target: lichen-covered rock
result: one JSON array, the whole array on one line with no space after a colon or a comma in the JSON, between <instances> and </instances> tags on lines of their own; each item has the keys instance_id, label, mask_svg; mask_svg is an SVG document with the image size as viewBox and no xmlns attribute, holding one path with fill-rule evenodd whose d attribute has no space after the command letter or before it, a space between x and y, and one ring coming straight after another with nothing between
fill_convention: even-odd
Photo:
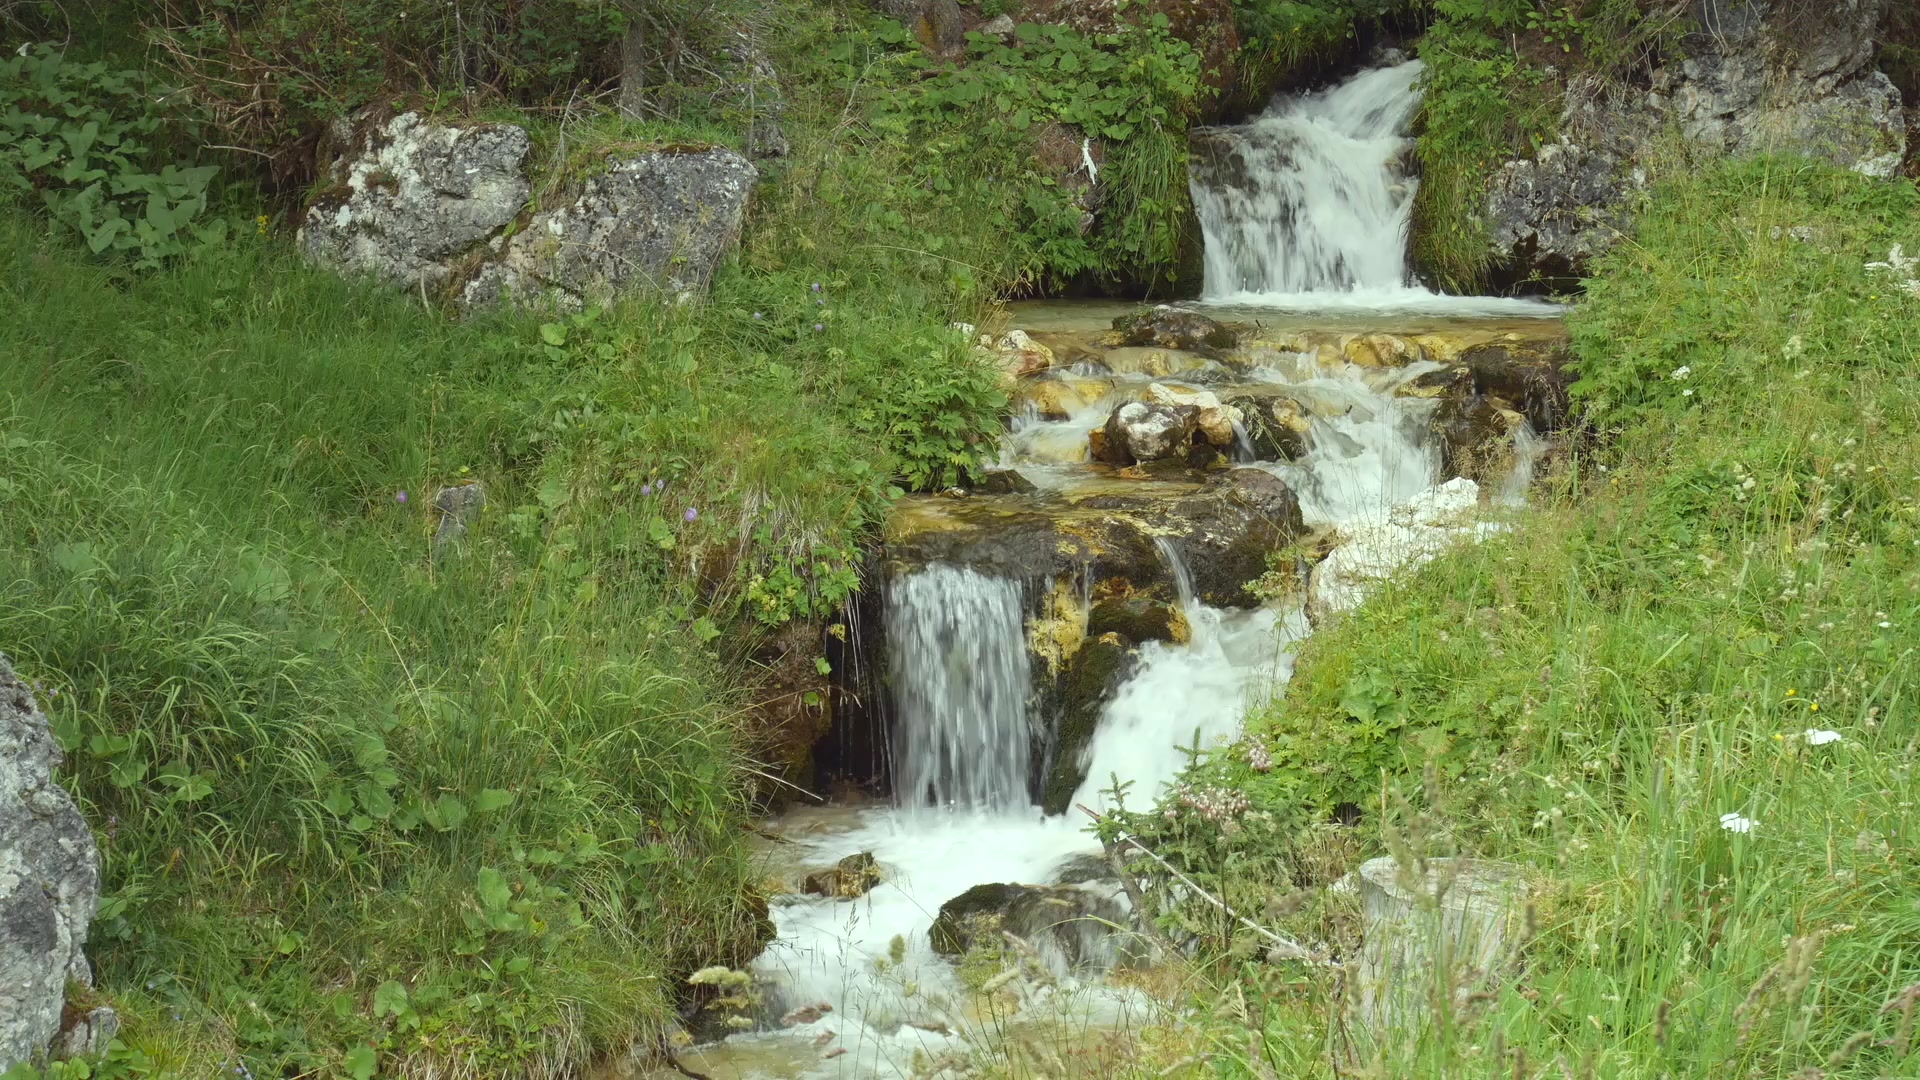
<instances>
[{"instance_id":1,"label":"lichen-covered rock","mask_svg":"<svg viewBox=\"0 0 1920 1080\"><path fill-rule=\"evenodd\" d=\"M619 292L644 283L674 294L703 293L721 260L738 243L756 171L750 161L730 149L669 149L608 155L605 172L584 182L580 195L569 203L539 213L507 243L499 260L484 267L463 289L462 300L469 307L509 300L574 307L605 302Z\"/></svg>"},{"instance_id":2,"label":"lichen-covered rock","mask_svg":"<svg viewBox=\"0 0 1920 1080\"><path fill-rule=\"evenodd\" d=\"M1650 90L1635 89L1586 77L1568 85L1561 138L1529 158L1508 162L1494 175L1484 209L1496 256L1514 273L1575 276L1622 234L1648 176L1643 166L1665 131L1677 131L1690 152L1702 155L1798 152L1876 176L1893 176L1906 150L1906 125L1899 92L1883 73L1870 69L1875 28L1887 0L1840 0L1813 6L1797 0L1696 0L1693 16L1698 31L1683 38L1680 54L1653 73Z\"/></svg>"},{"instance_id":3,"label":"lichen-covered rock","mask_svg":"<svg viewBox=\"0 0 1920 1080\"><path fill-rule=\"evenodd\" d=\"M1153 382L1148 389L1147 401L1152 404L1195 409L1194 420L1196 431L1213 445L1220 448L1232 448L1237 440L1237 428L1244 423L1244 417L1238 408L1221 404L1216 395L1209 391L1195 390Z\"/></svg>"},{"instance_id":4,"label":"lichen-covered rock","mask_svg":"<svg viewBox=\"0 0 1920 1080\"><path fill-rule=\"evenodd\" d=\"M1125 403L1115 408L1105 426L1100 459L1114 463L1126 463L1152 461L1186 454L1197 427L1198 411L1195 407L1135 401Z\"/></svg>"},{"instance_id":5,"label":"lichen-covered rock","mask_svg":"<svg viewBox=\"0 0 1920 1080\"><path fill-rule=\"evenodd\" d=\"M343 124L333 135L340 152L324 169L331 186L308 206L297 243L310 260L339 270L369 274L393 285L437 291L453 277L455 264L470 252L483 246L520 214L532 190L523 168L532 144L524 129L504 122L457 125L436 123L411 111L379 123Z\"/></svg>"},{"instance_id":6,"label":"lichen-covered rock","mask_svg":"<svg viewBox=\"0 0 1920 1080\"><path fill-rule=\"evenodd\" d=\"M72 798L53 778L62 756L28 686L22 683L4 656L0 654L0 1071L44 1053L60 1031L68 982L91 985L91 972L83 951L88 928L98 906L100 891L100 859L94 839Z\"/></svg>"},{"instance_id":7,"label":"lichen-covered rock","mask_svg":"<svg viewBox=\"0 0 1920 1080\"><path fill-rule=\"evenodd\" d=\"M1201 314L1163 305L1144 312L1115 318L1112 325L1117 337L1115 345L1180 350L1217 358L1221 353L1234 347L1238 336L1231 328Z\"/></svg>"}]
</instances>

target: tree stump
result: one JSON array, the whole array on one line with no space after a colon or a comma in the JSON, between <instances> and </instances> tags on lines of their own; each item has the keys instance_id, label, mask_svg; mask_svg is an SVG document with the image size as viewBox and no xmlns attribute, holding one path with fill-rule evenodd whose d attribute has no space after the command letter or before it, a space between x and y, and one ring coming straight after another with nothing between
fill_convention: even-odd
<instances>
[{"instance_id":1,"label":"tree stump","mask_svg":"<svg viewBox=\"0 0 1920 1080\"><path fill-rule=\"evenodd\" d=\"M1520 940L1525 883L1521 868L1509 863L1469 859L1428 859L1424 879L1417 869L1403 869L1393 857L1382 857L1365 862L1356 873L1363 906L1363 947L1356 976L1357 1008L1356 1040L1364 1051L1395 1043L1410 1045L1428 1024L1452 1013L1471 996L1494 988Z\"/></svg>"}]
</instances>

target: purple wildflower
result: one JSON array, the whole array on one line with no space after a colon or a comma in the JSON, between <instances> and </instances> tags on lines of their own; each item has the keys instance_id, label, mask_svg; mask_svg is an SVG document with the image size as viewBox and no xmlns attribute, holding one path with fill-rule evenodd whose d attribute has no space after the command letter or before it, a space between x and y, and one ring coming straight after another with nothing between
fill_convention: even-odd
<instances>
[{"instance_id":1,"label":"purple wildflower","mask_svg":"<svg viewBox=\"0 0 1920 1080\"><path fill-rule=\"evenodd\" d=\"M820 323L815 323L814 328L815 332L820 332L824 331L824 324Z\"/></svg>"},{"instance_id":2,"label":"purple wildflower","mask_svg":"<svg viewBox=\"0 0 1920 1080\"><path fill-rule=\"evenodd\" d=\"M654 483L654 490L656 494L663 494L667 486L667 482L664 478Z\"/></svg>"},{"instance_id":3,"label":"purple wildflower","mask_svg":"<svg viewBox=\"0 0 1920 1080\"><path fill-rule=\"evenodd\" d=\"M811 287L813 292L817 293L821 291L822 287L821 283L814 282Z\"/></svg>"},{"instance_id":4,"label":"purple wildflower","mask_svg":"<svg viewBox=\"0 0 1920 1080\"><path fill-rule=\"evenodd\" d=\"M404 490L399 490L394 497L396 503L404 505L408 502L408 493Z\"/></svg>"},{"instance_id":5,"label":"purple wildflower","mask_svg":"<svg viewBox=\"0 0 1920 1080\"><path fill-rule=\"evenodd\" d=\"M640 493L643 497L653 495L653 487L651 483L643 483Z\"/></svg>"},{"instance_id":6,"label":"purple wildflower","mask_svg":"<svg viewBox=\"0 0 1920 1080\"><path fill-rule=\"evenodd\" d=\"M696 521L699 512L694 508L689 507L685 512L684 519L690 523Z\"/></svg>"}]
</instances>

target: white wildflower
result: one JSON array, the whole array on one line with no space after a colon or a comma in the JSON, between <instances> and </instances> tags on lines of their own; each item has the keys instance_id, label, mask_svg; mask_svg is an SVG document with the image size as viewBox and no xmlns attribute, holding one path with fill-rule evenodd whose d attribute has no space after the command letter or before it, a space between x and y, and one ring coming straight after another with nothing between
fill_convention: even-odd
<instances>
[{"instance_id":1,"label":"white wildflower","mask_svg":"<svg viewBox=\"0 0 1920 1080\"><path fill-rule=\"evenodd\" d=\"M1745 834L1751 832L1756 824L1754 820L1736 812L1721 814L1719 820L1721 828L1729 832Z\"/></svg>"},{"instance_id":2,"label":"white wildflower","mask_svg":"<svg viewBox=\"0 0 1920 1080\"><path fill-rule=\"evenodd\" d=\"M1693 396L1694 392L1693 388L1688 387L1682 391L1682 396L1689 397Z\"/></svg>"},{"instance_id":3,"label":"white wildflower","mask_svg":"<svg viewBox=\"0 0 1920 1080\"><path fill-rule=\"evenodd\" d=\"M1675 380L1685 380L1691 373L1690 365L1683 365L1669 373L1669 378Z\"/></svg>"},{"instance_id":4,"label":"white wildflower","mask_svg":"<svg viewBox=\"0 0 1920 1080\"><path fill-rule=\"evenodd\" d=\"M1836 731L1825 729L1816 729L1810 728L1802 733L1802 737L1809 746L1819 746L1841 741L1843 736Z\"/></svg>"}]
</instances>

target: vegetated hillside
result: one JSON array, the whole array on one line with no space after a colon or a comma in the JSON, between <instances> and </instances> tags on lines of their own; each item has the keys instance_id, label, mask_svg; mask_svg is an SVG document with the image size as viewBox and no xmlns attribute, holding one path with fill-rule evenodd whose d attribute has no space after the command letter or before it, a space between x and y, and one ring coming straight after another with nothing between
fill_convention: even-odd
<instances>
[{"instance_id":1,"label":"vegetated hillside","mask_svg":"<svg viewBox=\"0 0 1920 1080\"><path fill-rule=\"evenodd\" d=\"M38 681L106 856L108 900L93 933L98 992L128 1018L109 1075L564 1075L657 1038L689 1003L687 971L747 959L766 934L740 845L742 820L796 738L753 707L760 645L779 634L805 666L855 584L859 546L895 491L963 484L999 425L1000 388L950 323L981 321L994 297L1072 287L1173 291L1192 287L1186 128L1352 61L1365 43L1421 33L1432 70L1418 243L1461 284L1485 273L1462 210L1496 158L1545 135L1539 45L1577 43L1578 64L1639 56L1637 6L1237 0L1229 77L1169 21L1038 28L968 42L962 67L865 8L825 3L446 4L301 2L0 7L0 175L14 192L0 243L0 650ZM1508 540L1445 560L1314 645L1288 703L1259 720L1272 771L1222 763L1195 782L1241 784L1275 819L1241 838L1187 817L1154 834L1233 895L1265 901L1275 880L1327 878L1356 840L1299 840L1300 816L1352 802L1395 845L1517 857L1550 883L1531 981L1465 1017L1421 1064L1435 1076L1525 1047L1532 1062L1621 1053L1677 1071L1820 1067L1862 1029L1896 1041L1853 1046L1835 1069L1903 1071L1902 1010L1874 1011L1908 982L1904 862L1912 525L1911 402L1899 382L1917 302L1866 263L1911 237L1911 192L1781 162L1698 177L1661 195L1638 240L1604 268L1577 326L1595 442L1555 506ZM366 105L527 122L557 184L604 147L709 141L744 147L772 120L790 147L765 170L742 250L704 304L467 322L297 266L285 245L328 123ZM1287 1070L1323 1070L1324 1002L1277 971L1210 968L1272 991L1266 1014L1216 1016L1217 1060L1248 1064L1245 1023ZM436 491L475 479L488 501L466 545L435 552ZM614 113L633 26L640 26L640 116ZM777 99L736 92L756 52L778 71ZM1434 759L1433 792L1393 798ZM1012 6L987 1L960 9L971 27ZM1105 195L1073 179L1097 152ZM1802 730L1832 724L1842 741L1811 747ZM1721 832L1721 812L1757 820L1752 833ZM805 696L800 721L830 722Z\"/></svg>"},{"instance_id":2,"label":"vegetated hillside","mask_svg":"<svg viewBox=\"0 0 1920 1080\"><path fill-rule=\"evenodd\" d=\"M1304 939L1351 950L1356 901L1322 889L1370 853L1412 860L1463 853L1519 863L1534 890L1510 976L1489 997L1438 987L1427 1035L1371 1066L1408 1075L1905 1076L1920 1065L1911 1009L1920 989L1912 832L1919 827L1914 690L1920 653L1920 400L1909 371L1920 344L1920 265L1902 251L1920 243L1920 196L1910 183L1875 181L1796 158L1729 163L1660 186L1630 243L1607 258L1572 320L1589 444L1555 480L1552 496L1504 535L1440 559L1311 639L1286 696L1250 718L1248 743L1187 776L1194 798L1132 819L1131 828L1243 911L1263 912ZM1177 1039L1168 1056L1207 1051L1234 1075L1327 1075L1355 1032L1334 978L1298 964L1222 958L1202 974L1217 989L1212 1021ZM1265 952L1254 937L1196 900L1188 916L1224 958ZM1314 823L1337 813L1360 828ZM1246 813L1208 815L1244 799Z\"/></svg>"}]
</instances>

